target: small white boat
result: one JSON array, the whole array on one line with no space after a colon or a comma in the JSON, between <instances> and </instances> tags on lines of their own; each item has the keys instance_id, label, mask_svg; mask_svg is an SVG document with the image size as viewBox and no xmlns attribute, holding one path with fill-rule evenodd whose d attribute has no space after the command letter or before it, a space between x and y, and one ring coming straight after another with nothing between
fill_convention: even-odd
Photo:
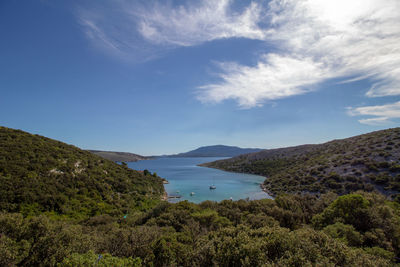
<instances>
[{"instance_id":1,"label":"small white boat","mask_svg":"<svg viewBox=\"0 0 400 267\"><path fill-rule=\"evenodd\" d=\"M209 189L212 190L216 189L215 182L215 177L213 177L213 181L212 185L209 186Z\"/></svg>"},{"instance_id":2,"label":"small white boat","mask_svg":"<svg viewBox=\"0 0 400 267\"><path fill-rule=\"evenodd\" d=\"M193 192L191 192L190 195L191 196L195 195L195 193Z\"/></svg>"}]
</instances>

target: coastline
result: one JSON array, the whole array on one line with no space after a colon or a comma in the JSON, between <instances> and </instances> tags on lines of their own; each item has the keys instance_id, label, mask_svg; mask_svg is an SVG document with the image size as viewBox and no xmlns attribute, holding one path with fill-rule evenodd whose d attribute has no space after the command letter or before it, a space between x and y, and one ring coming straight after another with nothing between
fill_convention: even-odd
<instances>
[{"instance_id":1,"label":"coastline","mask_svg":"<svg viewBox=\"0 0 400 267\"><path fill-rule=\"evenodd\" d=\"M262 191L266 193L273 198L275 198L275 194L268 190L264 184L265 183L261 183L260 186L260 187L262 190Z\"/></svg>"},{"instance_id":2,"label":"coastline","mask_svg":"<svg viewBox=\"0 0 400 267\"><path fill-rule=\"evenodd\" d=\"M185 200L195 203L199 203L206 200L217 201L225 200L232 196L234 200L245 199L265 199L263 198L273 199L275 195L268 191L264 184L267 177L258 174L234 171L228 171L220 168L210 167L201 162L207 161L211 159L202 159L200 160L187 158L175 160L161 159L152 163L146 160L138 164L130 164L129 168L141 170L159 168L161 174L166 175L173 180L173 184L166 186L169 182L167 177L162 177L157 175L163 185L163 191L161 191L158 200L173 203ZM205 180L198 183L193 177L189 177L188 182L181 184L177 183L168 171L163 172L163 167L175 164L179 167L184 165L191 175L195 177L204 178ZM210 193L208 189L211 183L211 176L221 177L221 184L216 186L221 190L211 191L215 193ZM178 177L186 181L186 177L177 172ZM189 197L189 192L196 192L196 197ZM202 171L199 167L205 167ZM227 187L224 186L226 181Z\"/></svg>"},{"instance_id":3,"label":"coastline","mask_svg":"<svg viewBox=\"0 0 400 267\"><path fill-rule=\"evenodd\" d=\"M175 196L171 195L170 197L165 189L165 186L164 188L164 192L161 198L162 201L167 201L168 203L170 199L178 199L182 197L179 195Z\"/></svg>"},{"instance_id":4,"label":"coastline","mask_svg":"<svg viewBox=\"0 0 400 267\"><path fill-rule=\"evenodd\" d=\"M211 168L227 172L235 173L244 174L254 175L264 177L264 182L268 177L262 175L251 173L241 172L237 172L231 171L216 167L207 166L207 163L204 163L196 165L200 167ZM265 187L264 183L260 183L259 185L262 191L269 195L270 197L275 198L275 194L270 191Z\"/></svg>"},{"instance_id":5,"label":"coastline","mask_svg":"<svg viewBox=\"0 0 400 267\"><path fill-rule=\"evenodd\" d=\"M164 185L163 184L164 192L161 198L162 201L168 201L168 194L166 190L165 189Z\"/></svg>"},{"instance_id":6,"label":"coastline","mask_svg":"<svg viewBox=\"0 0 400 267\"><path fill-rule=\"evenodd\" d=\"M164 178L161 178L162 180L164 192L162 198L160 198L164 201L167 201L169 198L168 194L165 188L165 184L169 184L168 180Z\"/></svg>"}]
</instances>

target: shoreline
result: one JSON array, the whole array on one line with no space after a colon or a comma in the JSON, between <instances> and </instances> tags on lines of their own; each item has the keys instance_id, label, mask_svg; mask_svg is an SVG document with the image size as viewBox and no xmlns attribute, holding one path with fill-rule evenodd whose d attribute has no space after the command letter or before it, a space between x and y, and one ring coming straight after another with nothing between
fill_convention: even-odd
<instances>
[{"instance_id":1,"label":"shoreline","mask_svg":"<svg viewBox=\"0 0 400 267\"><path fill-rule=\"evenodd\" d=\"M216 167L214 167L206 166L202 164L200 164L196 165L196 166L208 168L220 170L226 172L240 174L244 174L257 176L264 177L264 182L266 178L267 180L267 177L262 175L252 173L240 172L231 171Z\"/></svg>"},{"instance_id":2,"label":"shoreline","mask_svg":"<svg viewBox=\"0 0 400 267\"><path fill-rule=\"evenodd\" d=\"M164 201L168 201L168 194L165 188L165 184L163 181L163 186L164 192L162 196L161 195L161 200Z\"/></svg>"},{"instance_id":3,"label":"shoreline","mask_svg":"<svg viewBox=\"0 0 400 267\"><path fill-rule=\"evenodd\" d=\"M245 174L259 176L264 178L264 181L269 178L267 177L262 175L251 173L241 172L237 172L225 170L221 168L208 166L206 164L208 163L201 163L203 164L199 164L196 166L202 167L215 169L223 171L232 173ZM275 194L270 191L265 187L264 182L262 183L260 183L259 186L263 192L265 192L269 196L274 199L275 198Z\"/></svg>"},{"instance_id":4,"label":"shoreline","mask_svg":"<svg viewBox=\"0 0 400 267\"><path fill-rule=\"evenodd\" d=\"M226 172L238 174L242 174L251 175L262 177L264 178L264 181L268 178L267 177L262 175L252 173L240 172L231 171L225 170L221 168L213 167L205 165L208 163L201 163L203 164L198 164L194 166L220 170ZM169 196L165 188L165 184L169 184L168 180L164 179L166 178L160 178L163 180L163 184L164 192L161 197L161 200L169 202L169 199L179 198L181 197ZM260 183L258 187L262 190L260 191L266 193L269 197L273 199L275 198L275 194L270 191L265 187L264 182Z\"/></svg>"},{"instance_id":5,"label":"shoreline","mask_svg":"<svg viewBox=\"0 0 400 267\"><path fill-rule=\"evenodd\" d=\"M162 196L161 195L161 200L163 201L167 201L167 203L169 199L178 199L182 197L180 195L174 196L173 195L171 196L170 197L165 189L164 184L167 184L165 183L163 184L164 192Z\"/></svg>"},{"instance_id":6,"label":"shoreline","mask_svg":"<svg viewBox=\"0 0 400 267\"><path fill-rule=\"evenodd\" d=\"M168 201L168 194L165 189L164 187L164 192L161 198L162 201Z\"/></svg>"},{"instance_id":7,"label":"shoreline","mask_svg":"<svg viewBox=\"0 0 400 267\"><path fill-rule=\"evenodd\" d=\"M274 194L265 187L264 183L262 183L261 182L260 187L262 190L264 192L270 196L274 199L275 198L275 194Z\"/></svg>"}]
</instances>

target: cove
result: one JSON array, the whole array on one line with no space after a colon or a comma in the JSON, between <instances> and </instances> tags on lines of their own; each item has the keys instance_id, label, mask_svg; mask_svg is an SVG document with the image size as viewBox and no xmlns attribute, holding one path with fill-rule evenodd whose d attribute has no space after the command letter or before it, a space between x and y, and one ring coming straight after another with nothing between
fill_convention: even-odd
<instances>
[{"instance_id":1,"label":"cove","mask_svg":"<svg viewBox=\"0 0 400 267\"><path fill-rule=\"evenodd\" d=\"M272 198L266 193L262 191L259 185L266 179L261 176L248 174L227 172L221 170L197 166L199 164L226 158L216 157L197 157L195 158L158 158L151 160L145 160L134 162L128 162L128 167L137 170L143 170L148 169L151 173L156 172L159 176L168 180L169 184L165 184L165 189L169 196L180 195L180 199L169 199L170 202L177 202L185 200L196 203L199 203L206 200L219 201L232 198L233 200L246 199L254 200L255 199ZM213 183L217 189L211 190L209 188ZM195 194L191 195L192 191Z\"/></svg>"}]
</instances>

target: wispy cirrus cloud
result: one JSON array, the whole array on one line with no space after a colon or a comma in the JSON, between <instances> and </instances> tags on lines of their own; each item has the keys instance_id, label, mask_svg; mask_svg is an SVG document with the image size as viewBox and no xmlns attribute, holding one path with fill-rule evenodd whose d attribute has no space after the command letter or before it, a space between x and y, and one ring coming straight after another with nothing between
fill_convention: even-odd
<instances>
[{"instance_id":1,"label":"wispy cirrus cloud","mask_svg":"<svg viewBox=\"0 0 400 267\"><path fill-rule=\"evenodd\" d=\"M360 119L359 122L361 123L371 125L383 125L392 122L391 119L400 119L400 101L398 102L382 105L368 106L353 108L348 108L348 114L351 116L366 116L370 118Z\"/></svg>"},{"instance_id":2,"label":"wispy cirrus cloud","mask_svg":"<svg viewBox=\"0 0 400 267\"><path fill-rule=\"evenodd\" d=\"M220 63L219 65L223 72L219 75L222 80L220 83L211 84L200 87L199 99L204 102L219 102L226 99L235 99L241 107L246 108L261 105L263 101L280 99L290 96L303 94L309 92L315 87L314 85L321 81L329 75L324 67L319 63L312 60L312 58L296 58L291 56L287 57L275 54L264 55L256 67L249 67L233 63Z\"/></svg>"},{"instance_id":3,"label":"wispy cirrus cloud","mask_svg":"<svg viewBox=\"0 0 400 267\"><path fill-rule=\"evenodd\" d=\"M223 0L219 1L209 0L190 2L183 1L179 5L175 5L170 1L166 2L148 1L130 1L121 0L102 6L78 7L76 14L81 25L88 38L96 45L117 56L133 58L159 54L166 50L180 46L191 46L214 40L226 38L234 38L265 39L265 31L257 25L263 20L265 10L260 3L252 2L240 10L231 10L232 0Z\"/></svg>"},{"instance_id":4,"label":"wispy cirrus cloud","mask_svg":"<svg viewBox=\"0 0 400 267\"><path fill-rule=\"evenodd\" d=\"M132 13L138 18L138 22L139 31L148 41L159 44L169 44L181 46L190 46L213 40L227 38L234 38L265 39L266 32L258 25L263 19L264 8L258 2L251 2L249 5L239 12L230 9L233 1L229 0L222 0L218 1L212 0L204 0L185 6L173 7L169 5L161 4L154 4L150 10Z\"/></svg>"},{"instance_id":5,"label":"wispy cirrus cloud","mask_svg":"<svg viewBox=\"0 0 400 267\"><path fill-rule=\"evenodd\" d=\"M271 26L266 31L265 40L274 42L285 50L284 54L272 55L263 55L257 65L253 67L238 65L233 69L228 65L221 64L222 72L219 83L202 86L203 91L199 98L203 101L219 102L228 99L236 99L240 105L253 106L267 100L292 96L312 90L312 85L327 79L353 76L352 80L369 78L374 82L365 95L369 97L374 97L400 95L400 18L400 2L396 1L365 0L359 1L346 1L342 0L332 1L311 0L301 1L287 1L275 0L270 3L267 17ZM275 62L297 62L283 66ZM314 71L306 72L307 67Z\"/></svg>"},{"instance_id":6,"label":"wispy cirrus cloud","mask_svg":"<svg viewBox=\"0 0 400 267\"><path fill-rule=\"evenodd\" d=\"M192 46L219 39L230 38L244 38L260 40L278 47L281 52L272 54L268 51L260 55L258 62L253 67L233 62L219 62L219 81L208 84L204 84L199 87L198 98L203 102L212 102L216 103L229 99L236 100L241 107L249 108L261 105L265 102L306 93L316 89L320 82L334 78L349 82L368 78L371 82L371 87L366 89L366 97L379 97L400 95L400 18L400 2L396 0L338 0L334 1L316 0L273 0L268 3L254 1L235 10L233 0L182 2L178 5L174 5L170 2L130 2L121 0L113 3L110 8L98 10L88 9L81 9L79 17L88 37L95 43L101 44L109 51L127 57L133 54L147 55L145 59L177 46ZM384 123L384 116L375 119L371 118L359 122L370 123Z\"/></svg>"},{"instance_id":7,"label":"wispy cirrus cloud","mask_svg":"<svg viewBox=\"0 0 400 267\"><path fill-rule=\"evenodd\" d=\"M148 42L139 31L138 27L139 21L139 17L134 13L139 13L145 6L145 4L137 2L137 6L133 6L130 2L123 0L119 1L102 2L102 5L97 5L92 3L87 6L80 6L76 8L76 17L86 37L90 40L92 45L100 49L106 53L122 60L133 61L148 61L161 55L171 48L167 46L159 47Z\"/></svg>"}]
</instances>

